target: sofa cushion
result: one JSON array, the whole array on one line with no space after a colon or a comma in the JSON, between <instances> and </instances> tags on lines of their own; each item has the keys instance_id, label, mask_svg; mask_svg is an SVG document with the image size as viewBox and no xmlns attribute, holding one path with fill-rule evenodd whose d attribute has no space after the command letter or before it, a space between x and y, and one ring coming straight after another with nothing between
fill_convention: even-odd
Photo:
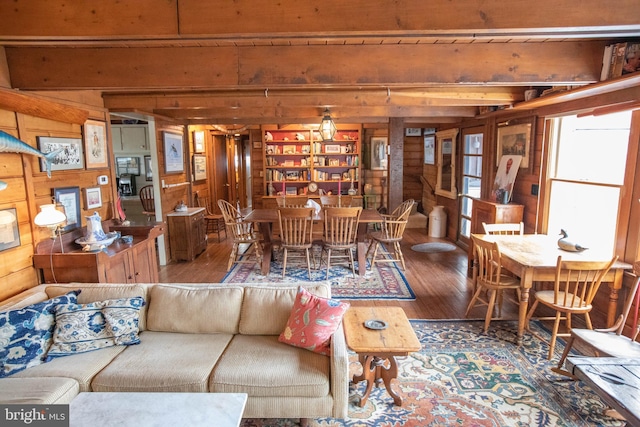
<instances>
[{"instance_id":1,"label":"sofa cushion","mask_svg":"<svg viewBox=\"0 0 640 427\"><path fill-rule=\"evenodd\" d=\"M185 334L147 331L140 334L141 345L129 347L92 380L92 391L103 392L209 392L208 380L213 368L233 336L229 334Z\"/></svg>"},{"instance_id":2,"label":"sofa cushion","mask_svg":"<svg viewBox=\"0 0 640 427\"><path fill-rule=\"evenodd\" d=\"M86 352L117 345L131 345L140 343L138 335L139 311L145 301L140 297L134 297L109 300L84 304L61 304L56 307L55 326L52 344L47 355L48 359Z\"/></svg>"},{"instance_id":3,"label":"sofa cushion","mask_svg":"<svg viewBox=\"0 0 640 427\"><path fill-rule=\"evenodd\" d=\"M150 289L147 323L147 328L152 331L176 332L185 333L226 333L233 334L237 333L243 294L242 287L233 286L197 287L161 285L155 285Z\"/></svg>"},{"instance_id":4,"label":"sofa cushion","mask_svg":"<svg viewBox=\"0 0 640 427\"><path fill-rule=\"evenodd\" d=\"M68 404L79 394L79 385L74 379L57 377L49 377L47 378L6 378L0 379L0 403L5 404Z\"/></svg>"},{"instance_id":5,"label":"sofa cushion","mask_svg":"<svg viewBox=\"0 0 640 427\"><path fill-rule=\"evenodd\" d=\"M76 303L78 292L73 291L64 295L34 304L23 308L0 313L0 378L8 376L33 366L43 363L47 352L52 342L52 336L55 324L55 309L58 304Z\"/></svg>"},{"instance_id":6,"label":"sofa cushion","mask_svg":"<svg viewBox=\"0 0 640 427\"><path fill-rule=\"evenodd\" d=\"M46 287L47 294L51 297L60 295L65 293L72 289L79 289L82 291L78 298L78 304L84 304L112 299L142 297L146 302L148 298L147 289L149 285L139 284L114 284L92 283L76 283L74 284L64 284L50 285ZM140 309L140 316L139 325L140 331L146 330L146 313L147 307L146 305Z\"/></svg>"},{"instance_id":7,"label":"sofa cushion","mask_svg":"<svg viewBox=\"0 0 640 427\"><path fill-rule=\"evenodd\" d=\"M87 392L91 391L91 381L95 375L103 369L119 354L127 347L121 346L115 346L90 352L73 355L66 357L56 358L48 362L22 371L12 376L12 378L66 377L78 381L80 392Z\"/></svg>"},{"instance_id":8,"label":"sofa cushion","mask_svg":"<svg viewBox=\"0 0 640 427\"><path fill-rule=\"evenodd\" d=\"M264 285L245 286L239 329L241 334L250 335L278 335L284 330L291 312L298 290L298 285L280 285L274 284ZM327 298L330 297L330 285L321 281L320 283L306 283L302 284L310 293Z\"/></svg>"},{"instance_id":9,"label":"sofa cushion","mask_svg":"<svg viewBox=\"0 0 640 427\"><path fill-rule=\"evenodd\" d=\"M330 355L330 337L337 329L344 315L350 304L331 299L324 298L313 295L304 288L300 287L289 319L285 328L279 337L279 341L291 345L322 354Z\"/></svg>"},{"instance_id":10,"label":"sofa cushion","mask_svg":"<svg viewBox=\"0 0 640 427\"><path fill-rule=\"evenodd\" d=\"M210 391L234 393L244 392L251 396L293 396L320 397L329 395L330 385L330 362L329 357L280 343L277 336L258 336L236 335L214 369L210 382Z\"/></svg>"}]
</instances>

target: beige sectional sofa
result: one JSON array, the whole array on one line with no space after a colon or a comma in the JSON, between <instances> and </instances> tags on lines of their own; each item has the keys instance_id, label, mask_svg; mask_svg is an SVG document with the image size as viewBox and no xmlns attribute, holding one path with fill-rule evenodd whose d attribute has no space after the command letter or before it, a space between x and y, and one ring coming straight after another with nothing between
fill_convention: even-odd
<instances>
[{"instance_id":1,"label":"beige sectional sofa","mask_svg":"<svg viewBox=\"0 0 640 427\"><path fill-rule=\"evenodd\" d=\"M59 358L0 379L0 403L68 403L80 392L242 392L248 395L244 418L304 418L327 417L346 418L348 391L348 354L341 325L332 338L330 357L278 342L278 336L284 329L296 296L297 286L273 284L84 284L42 285L28 290L0 304L0 311L19 308L79 289L78 303L82 304L116 298L143 297L146 303L140 312L140 345L117 346ZM330 297L330 286L324 283L302 283L306 289L319 296Z\"/></svg>"}]
</instances>

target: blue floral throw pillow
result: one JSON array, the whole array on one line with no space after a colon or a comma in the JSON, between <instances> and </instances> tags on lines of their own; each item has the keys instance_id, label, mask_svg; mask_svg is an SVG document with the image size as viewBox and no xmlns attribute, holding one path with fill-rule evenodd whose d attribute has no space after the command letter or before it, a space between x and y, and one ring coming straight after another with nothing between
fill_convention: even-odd
<instances>
[{"instance_id":1,"label":"blue floral throw pillow","mask_svg":"<svg viewBox=\"0 0 640 427\"><path fill-rule=\"evenodd\" d=\"M109 300L81 305L77 304L60 305L56 309L56 324L53 336L53 342L47 355L47 361L58 357L87 352L103 348L119 345L130 345L139 343L139 310L145 305L143 297L134 297Z\"/></svg>"},{"instance_id":2,"label":"blue floral throw pillow","mask_svg":"<svg viewBox=\"0 0 640 427\"><path fill-rule=\"evenodd\" d=\"M79 290L70 292L64 295L31 305L23 308L0 313L0 378L9 376L24 369L44 363L47 351L51 345L55 321L55 308L60 304L76 303Z\"/></svg>"}]
</instances>

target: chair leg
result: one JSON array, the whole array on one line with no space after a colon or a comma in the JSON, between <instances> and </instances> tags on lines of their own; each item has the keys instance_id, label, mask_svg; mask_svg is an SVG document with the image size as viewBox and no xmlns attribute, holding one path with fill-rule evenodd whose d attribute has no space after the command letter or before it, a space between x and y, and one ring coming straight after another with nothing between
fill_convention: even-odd
<instances>
[{"instance_id":1,"label":"chair leg","mask_svg":"<svg viewBox=\"0 0 640 427\"><path fill-rule=\"evenodd\" d=\"M353 252L351 249L347 249L348 255L349 255L350 263L352 270L353 278L356 279L355 264L353 256Z\"/></svg>"},{"instance_id":2,"label":"chair leg","mask_svg":"<svg viewBox=\"0 0 640 427\"><path fill-rule=\"evenodd\" d=\"M305 248L306 257L307 263L308 273L308 277L310 281L312 280L311 275L311 266L310 253L309 248Z\"/></svg>"},{"instance_id":3,"label":"chair leg","mask_svg":"<svg viewBox=\"0 0 640 427\"><path fill-rule=\"evenodd\" d=\"M482 287L477 287L477 288L466 310L465 314L465 318L466 318L473 307L474 307L475 303L479 298L479 296L483 289Z\"/></svg>"},{"instance_id":4,"label":"chair leg","mask_svg":"<svg viewBox=\"0 0 640 427\"><path fill-rule=\"evenodd\" d=\"M372 270L373 270L375 263L380 243L376 241L370 264L371 271Z\"/></svg>"},{"instance_id":5,"label":"chair leg","mask_svg":"<svg viewBox=\"0 0 640 427\"><path fill-rule=\"evenodd\" d=\"M326 264L327 262L326 273L326 280L328 279L329 275L330 264L331 254L331 248L327 249L327 259Z\"/></svg>"},{"instance_id":6,"label":"chair leg","mask_svg":"<svg viewBox=\"0 0 640 427\"><path fill-rule=\"evenodd\" d=\"M490 291L491 293L490 298L488 303L487 312L485 318L484 329L484 333L487 333L492 317L494 309L495 302L498 291L496 290L492 290Z\"/></svg>"},{"instance_id":7,"label":"chair leg","mask_svg":"<svg viewBox=\"0 0 640 427\"><path fill-rule=\"evenodd\" d=\"M236 261L236 259L238 251L238 244L236 243L234 243L232 247L232 250L229 258L228 269L227 271L230 271L231 268Z\"/></svg>"},{"instance_id":8,"label":"chair leg","mask_svg":"<svg viewBox=\"0 0 640 427\"><path fill-rule=\"evenodd\" d=\"M286 270L287 254L287 248L284 248L283 259L283 269L282 276L284 279Z\"/></svg>"},{"instance_id":9,"label":"chair leg","mask_svg":"<svg viewBox=\"0 0 640 427\"><path fill-rule=\"evenodd\" d=\"M561 357L556 367L551 369L553 372L570 377L574 379L577 379L573 374L568 371L563 369L564 363L572 347L575 338L572 334L567 341L565 348Z\"/></svg>"},{"instance_id":10,"label":"chair leg","mask_svg":"<svg viewBox=\"0 0 640 427\"><path fill-rule=\"evenodd\" d=\"M534 300L533 304L532 305L527 314L525 321L525 326L528 331L530 331L530 327L529 324L535 310L538 304L538 300Z\"/></svg>"},{"instance_id":11,"label":"chair leg","mask_svg":"<svg viewBox=\"0 0 640 427\"><path fill-rule=\"evenodd\" d=\"M552 359L555 348L558 333L560 322L562 317L560 312L556 312L556 317L555 317L553 329L551 339L549 345L549 349L548 360Z\"/></svg>"},{"instance_id":12,"label":"chair leg","mask_svg":"<svg viewBox=\"0 0 640 427\"><path fill-rule=\"evenodd\" d=\"M400 242L394 242L394 248L396 256L401 262L403 272L404 271L406 271L406 268L404 259L402 251L401 252Z\"/></svg>"}]
</instances>

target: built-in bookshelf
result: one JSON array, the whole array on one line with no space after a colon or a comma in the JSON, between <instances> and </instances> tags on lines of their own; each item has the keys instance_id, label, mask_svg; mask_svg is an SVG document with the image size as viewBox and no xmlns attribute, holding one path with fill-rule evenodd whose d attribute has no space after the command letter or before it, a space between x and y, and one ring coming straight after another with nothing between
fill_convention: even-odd
<instances>
[{"instance_id":1,"label":"built-in bookshelf","mask_svg":"<svg viewBox=\"0 0 640 427\"><path fill-rule=\"evenodd\" d=\"M286 126L264 125L262 131L264 154L264 169L265 185L264 194L268 196L291 195L347 194L361 195L361 127L357 125L339 125L333 141L323 142L317 130L318 125L290 125Z\"/></svg>"}]
</instances>

